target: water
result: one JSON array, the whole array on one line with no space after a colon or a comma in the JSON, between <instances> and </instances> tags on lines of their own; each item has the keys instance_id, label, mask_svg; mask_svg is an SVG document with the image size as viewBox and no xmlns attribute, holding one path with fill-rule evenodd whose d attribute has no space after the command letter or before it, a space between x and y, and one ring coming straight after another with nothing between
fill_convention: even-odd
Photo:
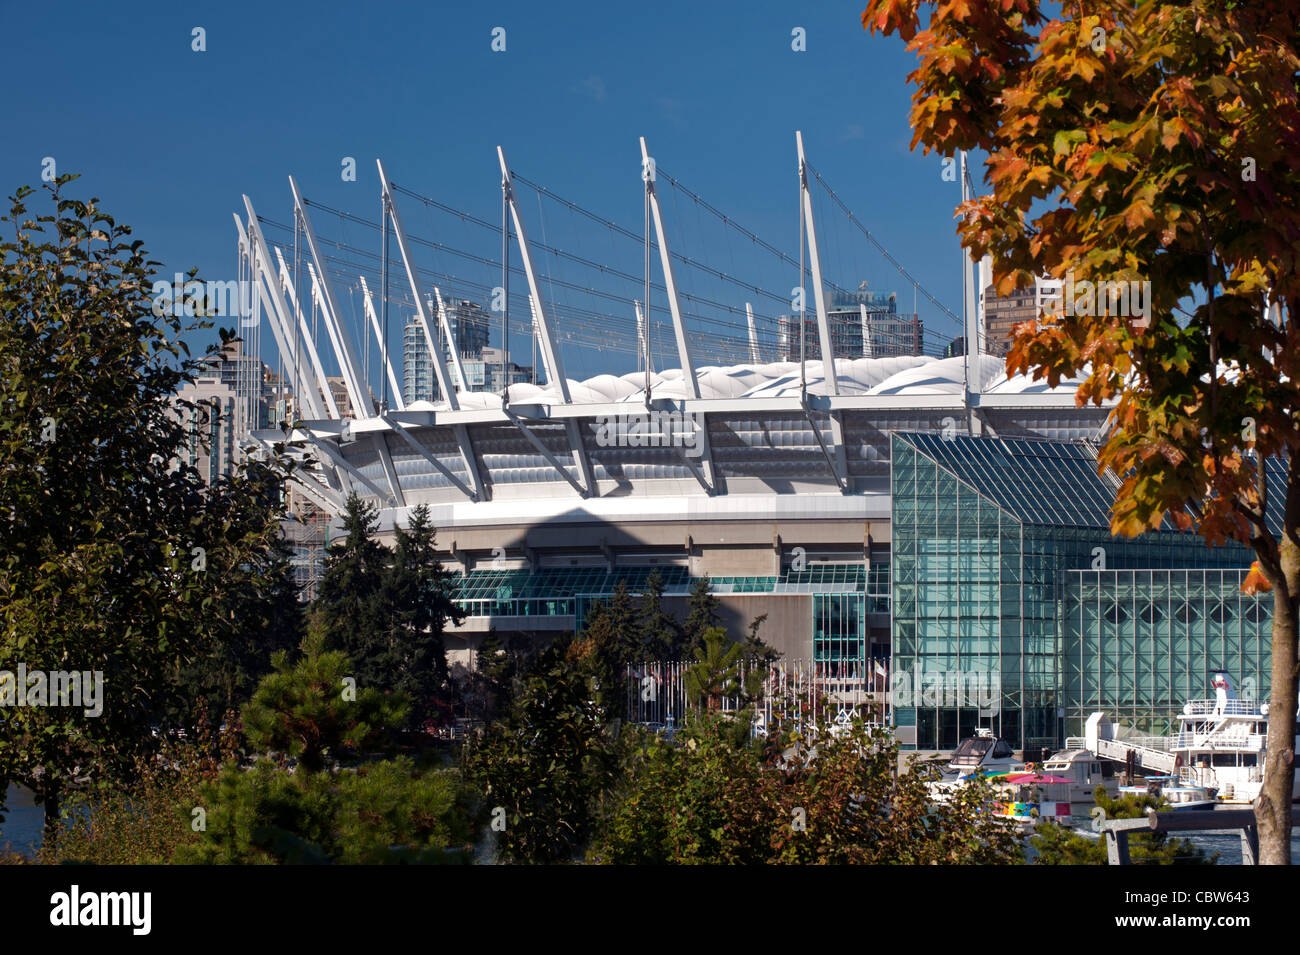
<instances>
[{"instance_id":1,"label":"water","mask_svg":"<svg viewBox=\"0 0 1300 955\"><path fill-rule=\"evenodd\" d=\"M4 820L0 825L0 848L9 848L30 857L40 845L43 833L44 821L43 809L35 804L33 792L15 784L6 792Z\"/></svg>"},{"instance_id":2,"label":"water","mask_svg":"<svg viewBox=\"0 0 1300 955\"><path fill-rule=\"evenodd\" d=\"M1238 831L1230 832L1202 833L1175 833L1170 835L1185 838L1204 851L1209 852L1217 851L1220 857L1217 865L1241 865L1241 839ZM1293 830L1291 848L1293 861L1300 862L1300 834Z\"/></svg>"}]
</instances>

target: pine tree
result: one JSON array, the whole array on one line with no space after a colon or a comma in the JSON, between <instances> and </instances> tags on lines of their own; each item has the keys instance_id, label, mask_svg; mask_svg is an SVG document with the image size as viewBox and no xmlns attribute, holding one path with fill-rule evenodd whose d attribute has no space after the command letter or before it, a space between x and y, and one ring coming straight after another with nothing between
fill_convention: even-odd
<instances>
[{"instance_id":1,"label":"pine tree","mask_svg":"<svg viewBox=\"0 0 1300 955\"><path fill-rule=\"evenodd\" d=\"M723 697L739 695L741 691L740 668L744 655L744 646L729 639L722 627L713 627L705 631L703 642L694 652L694 662L685 672L685 685L689 700L696 706L702 706L711 712L721 710Z\"/></svg>"},{"instance_id":2,"label":"pine tree","mask_svg":"<svg viewBox=\"0 0 1300 955\"><path fill-rule=\"evenodd\" d=\"M330 547L325 560L325 571L313 609L319 619L327 649L343 651L353 662L359 683L369 687L388 686L391 680L391 640L390 623L385 612L388 551L374 538L378 525L376 506L353 495L348 498L343 518L344 536Z\"/></svg>"},{"instance_id":3,"label":"pine tree","mask_svg":"<svg viewBox=\"0 0 1300 955\"><path fill-rule=\"evenodd\" d=\"M644 659L652 661L666 661L680 659L685 649L685 637L683 628L674 617L663 609L663 599L665 584L662 576L657 568L647 578L645 591L640 602L641 629L640 648Z\"/></svg>"},{"instance_id":4,"label":"pine tree","mask_svg":"<svg viewBox=\"0 0 1300 955\"><path fill-rule=\"evenodd\" d=\"M435 533L426 504L413 509L408 529L397 528L394 556L382 589L382 605L391 623L385 664L392 676L386 687L404 693L412 700L414 721L419 725L436 711L435 698L445 690L448 681L443 629L448 621L463 622L464 615L453 602L453 575L442 567L434 548Z\"/></svg>"},{"instance_id":5,"label":"pine tree","mask_svg":"<svg viewBox=\"0 0 1300 955\"><path fill-rule=\"evenodd\" d=\"M721 626L722 621L719 600L713 595L710 576L706 575L693 581L688 602L688 612L684 628L686 641L686 656L691 657L704 645L707 632L713 628Z\"/></svg>"}]
</instances>

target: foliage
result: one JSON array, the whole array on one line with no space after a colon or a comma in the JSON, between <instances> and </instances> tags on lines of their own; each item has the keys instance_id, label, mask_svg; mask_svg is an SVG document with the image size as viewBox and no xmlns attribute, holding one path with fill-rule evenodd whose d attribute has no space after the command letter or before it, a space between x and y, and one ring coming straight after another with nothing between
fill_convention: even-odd
<instances>
[{"instance_id":1,"label":"foliage","mask_svg":"<svg viewBox=\"0 0 1300 955\"><path fill-rule=\"evenodd\" d=\"M435 531L430 520L427 505L419 505L412 511L408 528L397 528L393 557L383 588L384 601L391 615L388 644L379 655L378 663L394 675L386 686L407 696L413 702L413 717L418 724L435 714L434 698L445 688L448 677L443 633L446 621L463 622L464 615L453 602L453 575L443 568L434 549Z\"/></svg>"},{"instance_id":2,"label":"foliage","mask_svg":"<svg viewBox=\"0 0 1300 955\"><path fill-rule=\"evenodd\" d=\"M808 747L789 726L767 741L738 740L730 716L708 713L693 717L684 733L672 741L652 737L633 755L628 774L604 814L589 856L595 862L660 864L675 863L870 863L1007 863L1019 861L1018 836L987 811L993 795L980 784L965 788L947 803L933 804L921 771L898 774L898 744L886 734L856 724L850 733L836 735L825 722L814 728L815 746Z\"/></svg>"},{"instance_id":3,"label":"foliage","mask_svg":"<svg viewBox=\"0 0 1300 955\"><path fill-rule=\"evenodd\" d=\"M737 742L722 716L691 720L675 741L640 731L639 746L630 759L590 846L588 861L617 864L758 864L766 861L771 852L770 841L774 823L767 807L755 803L761 790L762 758L756 748Z\"/></svg>"},{"instance_id":4,"label":"foliage","mask_svg":"<svg viewBox=\"0 0 1300 955\"><path fill-rule=\"evenodd\" d=\"M621 716L626 692L625 671L626 666L641 656L640 631L636 608L624 583L620 581L609 601L596 602L588 612L583 630L566 646L566 659L593 681L596 697L609 717Z\"/></svg>"},{"instance_id":5,"label":"foliage","mask_svg":"<svg viewBox=\"0 0 1300 955\"><path fill-rule=\"evenodd\" d=\"M327 555L325 572L313 610L318 617L329 648L344 651L355 664L358 683L384 691L404 693L410 700L415 723L423 723L439 712L437 701L449 681L443 635L447 620L459 623L465 618L453 602L453 576L441 566L434 548L435 533L426 504L413 509L408 527L395 529L395 545L391 550L374 539L378 528L377 506L353 495L348 498L343 519L345 534Z\"/></svg>"},{"instance_id":6,"label":"foliage","mask_svg":"<svg viewBox=\"0 0 1300 955\"><path fill-rule=\"evenodd\" d=\"M685 631L682 625L662 607L665 584L662 576L656 567L647 578L645 591L642 596L639 608L641 629L640 640L640 649L643 660L672 661L680 659L684 651Z\"/></svg>"},{"instance_id":7,"label":"foliage","mask_svg":"<svg viewBox=\"0 0 1300 955\"><path fill-rule=\"evenodd\" d=\"M504 646L496 631L490 631L475 652L475 665L472 671L460 663L452 667L450 676L454 692L463 705L469 717L485 721L496 719L510 700L515 681L536 659L537 649L528 638L513 634Z\"/></svg>"},{"instance_id":8,"label":"foliage","mask_svg":"<svg viewBox=\"0 0 1300 955\"><path fill-rule=\"evenodd\" d=\"M463 849L468 833L457 771L445 769L420 771L409 758L401 757L335 773L290 773L263 759L250 771L228 763L217 780L202 787L201 797L207 809L207 827L196 840L178 852L175 860L184 864L431 864L469 861Z\"/></svg>"},{"instance_id":9,"label":"foliage","mask_svg":"<svg viewBox=\"0 0 1300 955\"><path fill-rule=\"evenodd\" d=\"M722 620L719 601L712 593L711 579L707 575L693 580L688 600L687 617L684 625L685 639L685 657L690 658L704 644L708 631L722 625Z\"/></svg>"},{"instance_id":10,"label":"foliage","mask_svg":"<svg viewBox=\"0 0 1300 955\"><path fill-rule=\"evenodd\" d=\"M386 548L376 540L378 525L378 508L353 494L348 497L342 517L343 535L331 543L325 558L325 568L312 609L326 639L326 647L347 654L354 662L359 683L369 686L382 686L392 675L378 658L380 648L386 647L387 635L384 586L389 556Z\"/></svg>"},{"instance_id":11,"label":"foliage","mask_svg":"<svg viewBox=\"0 0 1300 955\"><path fill-rule=\"evenodd\" d=\"M464 755L466 777L482 792L479 816L493 834L499 859L514 862L556 863L577 859L588 841L601 798L614 782L626 744L621 740L618 721L607 723L603 707L594 699L589 679L578 667L566 661L559 647L544 652L535 670L522 680L508 714L488 729L482 738L467 745Z\"/></svg>"},{"instance_id":12,"label":"foliage","mask_svg":"<svg viewBox=\"0 0 1300 955\"><path fill-rule=\"evenodd\" d=\"M324 650L320 629L313 627L304 643L302 657L294 664L283 651L274 655L273 672L262 681L242 715L249 740L258 749L281 752L296 757L303 770L318 771L324 767L327 759L356 755L381 742L387 734L406 723L410 704L400 695L388 696L355 680L353 665L344 653Z\"/></svg>"},{"instance_id":13,"label":"foliage","mask_svg":"<svg viewBox=\"0 0 1300 955\"><path fill-rule=\"evenodd\" d=\"M741 666L746 648L742 643L731 641L721 627L712 627L704 633L702 643L694 652L694 662L684 673L684 683L688 699L695 706L704 706L710 711L720 711L724 697L738 696L742 691Z\"/></svg>"},{"instance_id":14,"label":"foliage","mask_svg":"<svg viewBox=\"0 0 1300 955\"><path fill-rule=\"evenodd\" d=\"M1080 401L1117 400L1098 462L1121 479L1112 513L1113 532L1129 536L1170 522L1185 530L1194 524L1211 544L1233 539L1253 548L1257 560L1249 586L1274 590L1272 707L1294 713L1297 702L1297 602L1300 597L1300 411L1300 190L1300 21L1295 4L1274 0L1161 3L1112 0L1056 8L1031 0L988 3L870 0L861 21L871 32L899 33L921 60L912 75L914 141L950 157L958 150L984 149L989 191L959 208L961 241L974 258L990 254L998 292L1031 286L1040 275L1083 282L1149 282L1150 325L1088 306L1086 286L1065 304L1086 306L1018 326L1006 369L1057 382L1081 374ZM1290 720L1270 733L1264 785L1257 807L1264 862L1289 862L1294 733ZM1268 497L1286 501L1280 523L1265 516ZM1269 485L1263 463L1271 458L1285 476Z\"/></svg>"},{"instance_id":15,"label":"foliage","mask_svg":"<svg viewBox=\"0 0 1300 955\"><path fill-rule=\"evenodd\" d=\"M198 686L217 706L241 693L240 667L257 668L258 647L280 640L296 626L281 602L288 587L279 526L282 467L277 461L253 462L231 479L209 487L184 460L190 436L174 405L174 394L207 360L190 356L181 336L207 322L187 324L182 315L152 313L154 262L147 260L141 243L98 206L62 196L68 175L47 186L54 211L28 219L29 188L19 189L0 224L13 227L13 235L0 248L0 669L101 671L105 710L95 718L72 706L8 708L0 732L0 794L11 779L32 788L53 828L60 815L60 799L78 775L124 779L151 744L150 726L188 716L195 695L183 683L210 662ZM221 330L222 348L232 333Z\"/></svg>"},{"instance_id":16,"label":"foliage","mask_svg":"<svg viewBox=\"0 0 1300 955\"><path fill-rule=\"evenodd\" d=\"M222 760L234 758L240 742L236 729L226 726L216 733L201 715L196 737L166 739L157 754L138 757L130 781L88 790L77 790L68 798L57 830L46 837L35 858L39 864L149 865L169 863L180 849L196 840L194 808L201 806L200 787L215 778Z\"/></svg>"},{"instance_id":17,"label":"foliage","mask_svg":"<svg viewBox=\"0 0 1300 955\"><path fill-rule=\"evenodd\" d=\"M1029 843L1037 856L1036 863L1044 865L1105 865L1109 862L1104 838L1091 839L1053 822L1045 821L1038 826ZM1189 840L1169 837L1166 833L1138 832L1129 835L1130 862L1136 865L1215 864L1218 853L1208 854ZM1094 792L1095 803L1109 819L1142 818L1150 810L1165 811L1170 809L1166 801L1147 795L1110 796L1101 785Z\"/></svg>"}]
</instances>

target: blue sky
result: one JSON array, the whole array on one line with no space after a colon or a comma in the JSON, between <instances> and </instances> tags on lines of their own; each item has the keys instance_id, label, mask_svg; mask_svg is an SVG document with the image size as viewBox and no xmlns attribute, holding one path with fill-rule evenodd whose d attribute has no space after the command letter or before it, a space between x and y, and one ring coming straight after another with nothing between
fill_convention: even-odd
<instances>
[{"instance_id":1,"label":"blue sky","mask_svg":"<svg viewBox=\"0 0 1300 955\"><path fill-rule=\"evenodd\" d=\"M637 136L645 135L659 164L704 198L785 251L798 255L794 131L802 128L810 160L897 258L954 312L960 310L959 251L952 214L959 185L941 180L939 158L909 151L907 75L915 61L897 38L873 38L860 28L861 2L667 3L313 4L290 10L266 3L136 4L68 4L57 9L9 3L4 8L0 44L8 85L0 177L6 191L39 181L44 157L54 157L59 172L80 172L73 194L99 196L170 271L197 266L205 279L234 277L233 218L247 192L262 215L291 222L287 176L294 173L309 198L377 221L378 187L374 159L381 156L396 182L492 221L501 215L495 147L503 144L515 171L639 232L643 213ZM842 221L818 222L837 283L899 292L903 310L911 311L912 289ZM738 255L774 289L790 290L798 274L777 275L740 244L724 248L680 216L672 225L689 252L728 272ZM533 196L530 239L565 234L559 214L541 212ZM433 237L439 224L410 203L402 207L410 232ZM956 329L922 298L919 310L928 327L946 340ZM357 182L341 181L344 156L357 158ZM491 51L492 29L506 28L506 52ZM190 49L195 26L206 30L206 52ZM793 28L806 30L806 52L791 50ZM570 373L594 370L593 360L575 356Z\"/></svg>"}]
</instances>

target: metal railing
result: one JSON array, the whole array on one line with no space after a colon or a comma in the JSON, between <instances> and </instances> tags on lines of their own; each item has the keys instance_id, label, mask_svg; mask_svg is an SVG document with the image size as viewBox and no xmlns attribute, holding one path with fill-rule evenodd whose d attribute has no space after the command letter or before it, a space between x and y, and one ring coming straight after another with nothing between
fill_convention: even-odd
<instances>
[{"instance_id":1,"label":"metal railing","mask_svg":"<svg viewBox=\"0 0 1300 955\"><path fill-rule=\"evenodd\" d=\"M1151 832L1240 831L1242 846L1242 865L1257 865L1259 856L1258 835L1254 810L1187 810L1163 812L1149 812L1145 818L1107 820L1101 823L1101 829L1107 845L1108 865L1131 865L1128 837L1134 833ZM1300 821L1300 810L1292 808L1292 826Z\"/></svg>"},{"instance_id":2,"label":"metal railing","mask_svg":"<svg viewBox=\"0 0 1300 955\"><path fill-rule=\"evenodd\" d=\"M1183 715L1199 715L1212 716L1216 715L1251 716L1262 719L1259 704L1254 701L1235 699L1226 700L1221 702L1215 699L1201 699L1188 701L1184 706Z\"/></svg>"}]
</instances>

